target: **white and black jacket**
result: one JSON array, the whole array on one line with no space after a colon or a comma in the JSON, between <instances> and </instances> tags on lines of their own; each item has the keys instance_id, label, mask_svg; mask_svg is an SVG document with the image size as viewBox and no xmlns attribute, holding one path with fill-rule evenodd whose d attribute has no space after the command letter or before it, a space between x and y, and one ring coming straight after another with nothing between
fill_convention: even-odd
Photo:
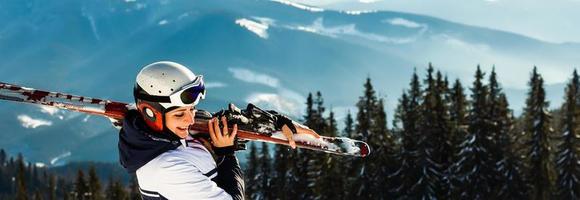
<instances>
[{"instance_id":1,"label":"white and black jacket","mask_svg":"<svg viewBox=\"0 0 580 200\"><path fill-rule=\"evenodd\" d=\"M181 140L170 133L157 133L150 130L137 111L131 110L126 116L120 133L119 144L120 163L131 173L136 173L139 185L143 199L220 199L244 199L244 185L242 173L237 159L234 154L234 147L214 148L216 160L212 155L198 140L193 139Z\"/></svg>"}]
</instances>

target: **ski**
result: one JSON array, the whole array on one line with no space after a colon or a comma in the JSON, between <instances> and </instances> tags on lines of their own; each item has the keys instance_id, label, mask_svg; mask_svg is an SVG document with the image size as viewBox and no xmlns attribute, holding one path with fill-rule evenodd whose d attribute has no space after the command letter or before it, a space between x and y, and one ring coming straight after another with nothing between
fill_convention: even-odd
<instances>
[{"instance_id":1,"label":"ski","mask_svg":"<svg viewBox=\"0 0 580 200\"><path fill-rule=\"evenodd\" d=\"M55 92L51 92L0 82L0 99L10 101L41 105L53 107L106 117L112 120L114 126L121 126L121 123L127 111L135 105L120 102ZM294 121L297 131L293 136L297 147L339 155L353 156L358 157L366 157L370 152L370 147L365 142L344 137L334 137L320 136L314 131L308 127ZM259 124L259 126L239 125L237 137L245 140L266 142L276 144L290 146L287 138L281 131L271 127L268 129L254 127L267 126L270 124ZM208 132L207 122L213 117L207 112L199 112L196 115L195 124L190 127L190 134L204 134Z\"/></svg>"}]
</instances>

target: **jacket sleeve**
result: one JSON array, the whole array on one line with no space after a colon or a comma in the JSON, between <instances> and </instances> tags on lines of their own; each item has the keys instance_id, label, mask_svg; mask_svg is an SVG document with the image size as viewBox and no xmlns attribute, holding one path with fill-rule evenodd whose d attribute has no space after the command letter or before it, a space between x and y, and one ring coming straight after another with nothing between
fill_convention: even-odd
<instances>
[{"instance_id":1,"label":"jacket sleeve","mask_svg":"<svg viewBox=\"0 0 580 200\"><path fill-rule=\"evenodd\" d=\"M217 157L217 167L218 175L213 179L217 184L217 185L231 195L232 199L237 200L244 200L244 180L242 172L238 161L234 153L235 149L234 145L229 147L217 148L214 147L213 149Z\"/></svg>"}]
</instances>

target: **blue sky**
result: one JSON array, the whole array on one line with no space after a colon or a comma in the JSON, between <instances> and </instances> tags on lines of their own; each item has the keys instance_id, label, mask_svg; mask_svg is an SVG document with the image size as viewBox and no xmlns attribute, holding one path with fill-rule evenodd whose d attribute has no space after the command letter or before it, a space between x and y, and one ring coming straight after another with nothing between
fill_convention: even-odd
<instances>
[{"instance_id":1,"label":"blue sky","mask_svg":"<svg viewBox=\"0 0 580 200\"><path fill-rule=\"evenodd\" d=\"M302 0L292 0L292 1L320 7L328 9L349 10L385 10L405 12L426 15L436 17L455 22L472 25L507 31L520 34L544 41L556 43L571 42L580 43L580 0L555 0L551 1L541 0L440 0L433 1L419 0Z\"/></svg>"}]
</instances>

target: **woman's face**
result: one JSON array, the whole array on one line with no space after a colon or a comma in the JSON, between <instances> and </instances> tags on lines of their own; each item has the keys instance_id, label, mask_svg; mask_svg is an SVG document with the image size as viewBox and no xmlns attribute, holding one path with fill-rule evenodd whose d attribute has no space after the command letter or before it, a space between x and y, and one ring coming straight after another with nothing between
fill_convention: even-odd
<instances>
[{"instance_id":1,"label":"woman's face","mask_svg":"<svg viewBox=\"0 0 580 200\"><path fill-rule=\"evenodd\" d=\"M166 113L165 116L166 127L182 139L187 137L188 133L188 129L190 125L192 125L195 121L194 117L196 111L194 106L184 106L179 108L178 108Z\"/></svg>"}]
</instances>

